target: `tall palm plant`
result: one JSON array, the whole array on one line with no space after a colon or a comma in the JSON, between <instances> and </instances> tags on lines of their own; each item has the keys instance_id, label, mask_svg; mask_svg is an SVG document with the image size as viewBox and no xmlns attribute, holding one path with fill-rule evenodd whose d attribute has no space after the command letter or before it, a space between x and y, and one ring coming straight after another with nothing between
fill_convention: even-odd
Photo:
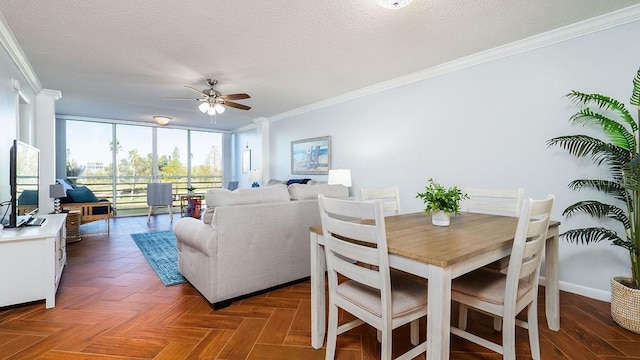
<instances>
[{"instance_id":1,"label":"tall palm plant","mask_svg":"<svg viewBox=\"0 0 640 360\"><path fill-rule=\"evenodd\" d=\"M627 285L640 289L640 141L638 127L638 120L634 119L623 103L609 97L598 94L588 94L576 91L572 91L565 96L582 108L569 119L573 125L592 126L599 127L603 132L603 139L580 134L556 137L547 141L548 147L558 146L576 157L590 157L597 166L606 165L612 173L610 179L575 179L569 184L570 188L577 191L588 188L604 193L616 200L614 204L606 203L596 200L583 200L571 205L564 210L563 215L570 216L581 213L587 214L595 218L611 218L621 223L626 231L623 237L615 231L601 226L580 228L566 231L561 236L570 242L586 244L609 240L614 245L627 249L630 256L632 272L632 284ZM633 89L630 103L636 106L640 119L640 68L633 82Z\"/></svg>"}]
</instances>

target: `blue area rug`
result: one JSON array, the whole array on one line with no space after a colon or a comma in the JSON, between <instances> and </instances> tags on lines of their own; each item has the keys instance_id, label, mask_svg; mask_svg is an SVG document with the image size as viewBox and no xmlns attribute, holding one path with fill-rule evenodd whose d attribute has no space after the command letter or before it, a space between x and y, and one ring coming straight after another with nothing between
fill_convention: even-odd
<instances>
[{"instance_id":1,"label":"blue area rug","mask_svg":"<svg viewBox=\"0 0 640 360\"><path fill-rule=\"evenodd\" d=\"M182 276L178 270L178 259L175 236L172 231L160 231L162 232L142 233L131 234L132 238L139 248L153 269L161 279L165 286L173 285L186 282L186 279Z\"/></svg>"}]
</instances>

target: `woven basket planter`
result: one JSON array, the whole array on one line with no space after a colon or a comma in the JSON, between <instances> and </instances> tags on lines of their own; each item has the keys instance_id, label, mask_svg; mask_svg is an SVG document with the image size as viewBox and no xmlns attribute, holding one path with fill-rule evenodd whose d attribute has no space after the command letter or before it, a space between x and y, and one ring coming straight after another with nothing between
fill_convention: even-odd
<instances>
[{"instance_id":1,"label":"woven basket planter","mask_svg":"<svg viewBox=\"0 0 640 360\"><path fill-rule=\"evenodd\" d=\"M640 290L630 288L620 283L620 281L631 281L631 278L619 277L614 277L611 281L611 294L612 298L611 303L611 312L613 320L622 327L633 332L640 334Z\"/></svg>"}]
</instances>

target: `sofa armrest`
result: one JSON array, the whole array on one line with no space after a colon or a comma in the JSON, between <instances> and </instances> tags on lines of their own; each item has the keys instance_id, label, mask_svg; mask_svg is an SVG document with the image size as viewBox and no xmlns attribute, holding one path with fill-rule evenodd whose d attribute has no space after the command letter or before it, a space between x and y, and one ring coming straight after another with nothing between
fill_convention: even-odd
<instances>
[{"instance_id":1,"label":"sofa armrest","mask_svg":"<svg viewBox=\"0 0 640 360\"><path fill-rule=\"evenodd\" d=\"M183 244L195 249L209 256L214 256L217 252L217 246L216 242L217 234L215 230L212 226L194 218L188 217L179 219L174 225L173 230L177 240L177 246L180 251Z\"/></svg>"}]
</instances>

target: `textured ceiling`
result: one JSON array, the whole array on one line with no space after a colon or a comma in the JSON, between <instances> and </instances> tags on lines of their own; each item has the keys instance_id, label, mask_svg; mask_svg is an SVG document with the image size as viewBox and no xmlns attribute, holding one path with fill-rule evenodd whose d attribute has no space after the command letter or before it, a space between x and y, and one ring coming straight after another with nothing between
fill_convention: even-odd
<instances>
[{"instance_id":1,"label":"textured ceiling","mask_svg":"<svg viewBox=\"0 0 640 360\"><path fill-rule=\"evenodd\" d=\"M250 0L192 0L188 1L168 0L53 0L0 0L0 11L23 49L44 88L60 90L63 96L56 104L57 114L149 122L153 114L173 117L172 124L229 130L241 127L260 117L270 117L455 59L639 3L640 0L415 0L405 9L391 10L378 6L375 0L270 1ZM183 85L206 89L206 79L212 77L220 81L216 88L224 94L243 92L251 94L251 99L237 101L252 107L248 112L230 108L212 124L210 117L197 111L195 101L166 101L161 97L190 97L194 94Z\"/></svg>"}]
</instances>

